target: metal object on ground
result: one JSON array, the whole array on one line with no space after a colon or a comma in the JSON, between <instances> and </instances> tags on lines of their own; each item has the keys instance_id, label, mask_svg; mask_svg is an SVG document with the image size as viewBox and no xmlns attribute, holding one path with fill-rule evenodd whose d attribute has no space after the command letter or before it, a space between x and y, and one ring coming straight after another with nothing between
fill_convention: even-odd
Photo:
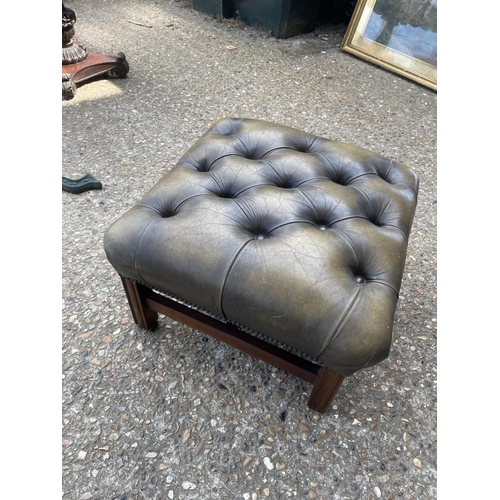
<instances>
[{"instance_id":1,"label":"metal object on ground","mask_svg":"<svg viewBox=\"0 0 500 500\"><path fill-rule=\"evenodd\" d=\"M82 177L78 179L70 179L66 177L62 176L62 190L68 192L72 193L77 194L90 190L98 190L102 189L102 183L95 178L92 174L88 173Z\"/></svg>"}]
</instances>

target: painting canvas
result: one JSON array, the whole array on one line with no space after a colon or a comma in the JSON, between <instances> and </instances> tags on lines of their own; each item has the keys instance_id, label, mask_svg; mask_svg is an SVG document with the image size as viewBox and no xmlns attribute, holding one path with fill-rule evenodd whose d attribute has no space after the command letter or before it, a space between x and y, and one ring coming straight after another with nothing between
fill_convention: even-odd
<instances>
[{"instance_id":1,"label":"painting canvas","mask_svg":"<svg viewBox=\"0 0 500 500\"><path fill-rule=\"evenodd\" d=\"M414 80L437 91L437 0L358 0L342 44L343 49L357 56Z\"/></svg>"}]
</instances>

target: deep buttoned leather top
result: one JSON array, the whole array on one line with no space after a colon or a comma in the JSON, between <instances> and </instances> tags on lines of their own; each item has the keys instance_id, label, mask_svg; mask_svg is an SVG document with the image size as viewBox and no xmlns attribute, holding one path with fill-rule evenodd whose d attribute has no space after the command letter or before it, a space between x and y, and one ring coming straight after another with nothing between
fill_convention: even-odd
<instances>
[{"instance_id":1,"label":"deep buttoned leather top","mask_svg":"<svg viewBox=\"0 0 500 500\"><path fill-rule=\"evenodd\" d=\"M417 202L418 178L411 170L392 160L355 146L315 136L292 128L257 120L228 118L217 121L184 155L143 198L107 230L104 240L106 256L120 275L150 286L219 318L259 333L347 376L386 358L390 349L394 316L405 263L408 240Z\"/></svg>"}]
</instances>

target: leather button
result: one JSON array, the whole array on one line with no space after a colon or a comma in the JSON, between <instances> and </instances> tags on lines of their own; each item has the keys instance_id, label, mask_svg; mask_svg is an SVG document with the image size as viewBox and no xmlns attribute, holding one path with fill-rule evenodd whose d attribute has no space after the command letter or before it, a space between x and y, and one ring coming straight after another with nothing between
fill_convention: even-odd
<instances>
[{"instance_id":1,"label":"leather button","mask_svg":"<svg viewBox=\"0 0 500 500\"><path fill-rule=\"evenodd\" d=\"M259 240L263 240L265 238L264 235L258 235L256 239Z\"/></svg>"},{"instance_id":2,"label":"leather button","mask_svg":"<svg viewBox=\"0 0 500 500\"><path fill-rule=\"evenodd\" d=\"M358 284L363 284L365 283L365 279L361 277L357 277L356 280Z\"/></svg>"}]
</instances>

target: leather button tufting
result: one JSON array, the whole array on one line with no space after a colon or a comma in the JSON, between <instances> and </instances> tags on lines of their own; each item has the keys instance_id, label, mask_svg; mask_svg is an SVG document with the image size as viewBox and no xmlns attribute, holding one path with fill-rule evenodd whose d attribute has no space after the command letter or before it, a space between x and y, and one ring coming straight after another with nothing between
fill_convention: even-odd
<instances>
[{"instance_id":1,"label":"leather button tufting","mask_svg":"<svg viewBox=\"0 0 500 500\"><path fill-rule=\"evenodd\" d=\"M160 216L165 219L168 218L172 217L177 214L171 212L167 213L166 212L162 212L161 211Z\"/></svg>"},{"instance_id":2,"label":"leather button tufting","mask_svg":"<svg viewBox=\"0 0 500 500\"><path fill-rule=\"evenodd\" d=\"M418 177L407 167L370 151L280 125L257 120L228 118L217 121L142 198L106 231L104 244L108 259L120 275L190 304L226 322L243 326L316 360L333 371L345 376L384 360L389 353L394 315L404 269L408 240L417 202Z\"/></svg>"}]
</instances>

